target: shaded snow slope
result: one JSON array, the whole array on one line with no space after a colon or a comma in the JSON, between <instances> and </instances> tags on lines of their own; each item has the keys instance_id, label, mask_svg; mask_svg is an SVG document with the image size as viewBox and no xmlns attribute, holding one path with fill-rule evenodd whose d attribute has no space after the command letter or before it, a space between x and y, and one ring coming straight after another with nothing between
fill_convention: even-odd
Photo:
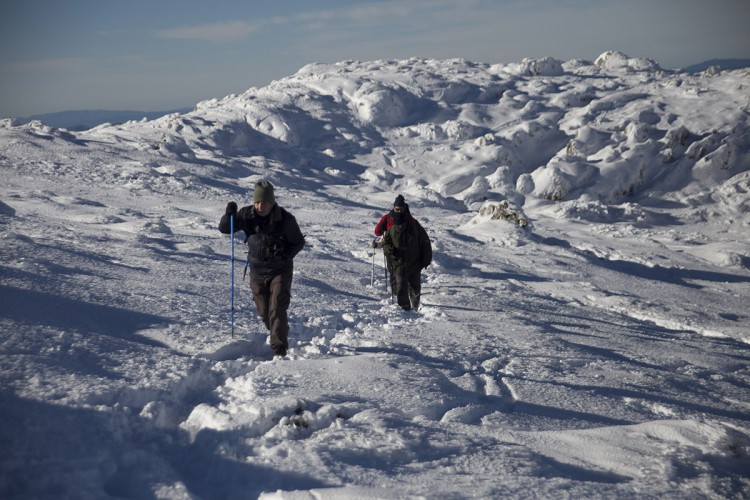
<instances>
[{"instance_id":1,"label":"shaded snow slope","mask_svg":"<svg viewBox=\"0 0 750 500\"><path fill-rule=\"evenodd\" d=\"M194 112L78 132L4 121L0 127L0 243L1 263L0 432L0 495L4 498L492 498L611 497L737 498L750 496L750 302L750 195L747 70L690 76L663 70L654 62L608 51L595 61L541 59L503 65L417 59L310 65L266 87L198 104ZM262 177L274 182L279 203L296 215L308 243L296 260L289 357L272 360L265 333L255 317L240 258L235 267L237 311L234 339L229 334L230 239L215 228L227 202L248 203L251 186ZM423 308L405 313L388 300L381 255L368 252L372 229L400 192L433 240L434 262L423 275ZM242 236L236 236L235 251L242 256Z\"/></svg>"}]
</instances>

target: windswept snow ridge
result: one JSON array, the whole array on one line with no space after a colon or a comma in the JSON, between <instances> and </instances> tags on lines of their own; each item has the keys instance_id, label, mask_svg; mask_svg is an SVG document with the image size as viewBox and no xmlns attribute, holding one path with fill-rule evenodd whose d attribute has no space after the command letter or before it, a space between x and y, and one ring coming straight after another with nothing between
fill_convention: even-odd
<instances>
[{"instance_id":1,"label":"windswept snow ridge","mask_svg":"<svg viewBox=\"0 0 750 500\"><path fill-rule=\"evenodd\" d=\"M420 59L312 64L263 88L200 103L189 113L74 132L37 123L0 122L1 295L0 494L3 498L504 498L611 497L740 498L750 496L750 194L749 72L744 70L690 74L665 71L655 62L607 51L595 61L532 59L506 65ZM227 202L249 203L252 184L263 178L275 183L278 202L297 217L308 244L295 261L289 356L273 360L242 274L242 235L235 236L236 334L230 338L230 240L216 229ZM433 241L434 262L423 275L423 307L417 313L400 311L386 292L382 256L368 251L374 225L400 192Z\"/></svg>"}]
</instances>

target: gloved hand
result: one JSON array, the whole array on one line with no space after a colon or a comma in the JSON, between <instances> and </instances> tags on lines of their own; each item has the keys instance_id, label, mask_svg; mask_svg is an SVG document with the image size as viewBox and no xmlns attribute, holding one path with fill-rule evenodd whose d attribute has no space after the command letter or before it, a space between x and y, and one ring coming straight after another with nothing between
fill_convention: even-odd
<instances>
[{"instance_id":1,"label":"gloved hand","mask_svg":"<svg viewBox=\"0 0 750 500\"><path fill-rule=\"evenodd\" d=\"M377 240L375 239L373 239L371 243L371 248L376 249L378 245L377 244Z\"/></svg>"},{"instance_id":2,"label":"gloved hand","mask_svg":"<svg viewBox=\"0 0 750 500\"><path fill-rule=\"evenodd\" d=\"M226 208L225 215L230 216L230 215L234 215L237 213L238 207L236 203L237 202L231 201L233 202L229 202Z\"/></svg>"}]
</instances>

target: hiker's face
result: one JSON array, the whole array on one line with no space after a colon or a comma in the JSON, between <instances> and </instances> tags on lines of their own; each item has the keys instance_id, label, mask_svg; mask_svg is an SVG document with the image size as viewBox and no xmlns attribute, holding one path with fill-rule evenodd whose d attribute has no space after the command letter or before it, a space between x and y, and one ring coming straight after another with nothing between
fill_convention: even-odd
<instances>
[{"instance_id":1,"label":"hiker's face","mask_svg":"<svg viewBox=\"0 0 750 500\"><path fill-rule=\"evenodd\" d=\"M263 217L269 215L273 207L273 203L268 201L260 201L254 203L254 208L257 214Z\"/></svg>"}]
</instances>

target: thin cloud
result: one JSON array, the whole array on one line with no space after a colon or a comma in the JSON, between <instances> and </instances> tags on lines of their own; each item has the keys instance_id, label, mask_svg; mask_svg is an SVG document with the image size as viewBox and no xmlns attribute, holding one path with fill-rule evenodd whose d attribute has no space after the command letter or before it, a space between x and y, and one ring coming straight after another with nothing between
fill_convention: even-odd
<instances>
[{"instance_id":1,"label":"thin cloud","mask_svg":"<svg viewBox=\"0 0 750 500\"><path fill-rule=\"evenodd\" d=\"M390 1L367 5L358 5L336 10L328 10L313 12L303 12L294 17L301 21L334 22L344 20L357 23L371 23L375 20L380 20L398 18L406 18L412 16L422 16L426 17L433 16L440 12L451 15L465 11L468 4L473 5L477 2L465 0L460 1L454 0L445 0L441 1L431 0L418 2L406 3L399 1Z\"/></svg>"},{"instance_id":2,"label":"thin cloud","mask_svg":"<svg viewBox=\"0 0 750 500\"><path fill-rule=\"evenodd\" d=\"M50 59L19 62L8 64L7 67L13 71L22 72L51 71L70 70L79 70L89 65L91 60L87 58L58 58L56 59Z\"/></svg>"},{"instance_id":3,"label":"thin cloud","mask_svg":"<svg viewBox=\"0 0 750 500\"><path fill-rule=\"evenodd\" d=\"M331 25L338 25L341 21L357 24L370 24L396 18L407 18L414 15L433 16L441 9L447 9L451 16L465 8L465 4L454 0L427 0L419 2L406 4L401 2L389 1L373 5L355 6L334 10L309 11L297 13L290 16L277 16L253 21L233 20L202 25L178 27L157 31L156 36L160 38L191 40L223 43L240 41L248 38L262 29L271 26L304 24L308 30L329 30Z\"/></svg>"},{"instance_id":4,"label":"thin cloud","mask_svg":"<svg viewBox=\"0 0 750 500\"><path fill-rule=\"evenodd\" d=\"M244 21L229 21L225 22L215 23L200 26L180 27L157 31L156 36L161 38L191 40L205 41L219 43L239 41L247 38L259 29L257 24Z\"/></svg>"}]
</instances>

